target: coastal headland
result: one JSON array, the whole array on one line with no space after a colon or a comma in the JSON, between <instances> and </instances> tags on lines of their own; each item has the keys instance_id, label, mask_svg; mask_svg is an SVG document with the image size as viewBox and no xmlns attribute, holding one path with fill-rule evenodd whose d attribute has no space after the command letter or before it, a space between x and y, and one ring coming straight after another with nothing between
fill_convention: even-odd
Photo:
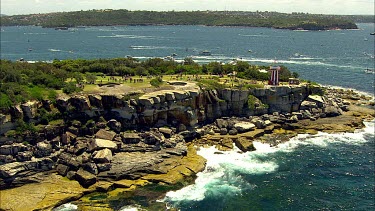
<instances>
[{"instance_id":1,"label":"coastal headland","mask_svg":"<svg viewBox=\"0 0 375 211\"><path fill-rule=\"evenodd\" d=\"M244 152L255 150L252 141L259 141L275 146L300 133L314 134L320 131L329 133L352 132L363 127L363 121L375 119L373 99L350 90L335 89L304 83L297 85L290 85L232 88L214 86L200 83L194 80L182 81L177 78L168 81L168 85L161 89L132 91L122 89L122 84L109 84L101 86L102 91L93 93L60 94L55 101L32 101L12 106L1 113L0 162L0 210L49 210L73 200L81 210L114 210L128 204L114 204L113 200L120 198L130 198L138 194L149 199L157 199L167 191L189 184L198 172L203 171L205 167L205 159L196 153L197 148L215 145L219 151L233 149L234 145ZM17 119L22 119L28 122L41 123L40 111L42 107L48 113L61 114L62 119L51 121L47 124L23 125L23 131L17 131ZM146 188L163 189L156 193Z\"/></svg>"},{"instance_id":2,"label":"coastal headland","mask_svg":"<svg viewBox=\"0 0 375 211\"><path fill-rule=\"evenodd\" d=\"M128 25L195 25L218 26L233 26L256 27L265 27L281 29L302 30L321 30L344 29L358 29L355 23L362 22L373 22L373 16L369 15L356 16L332 15L298 13L286 14L288 13L268 12L222 11L186 11L182 12L174 11L166 11L162 12L150 11L140 11L118 10L106 9L108 10L96 10L56 13L6 16L0 17L2 26L13 26L32 25L53 28L57 30L66 30L70 27L105 26Z\"/></svg>"}]
</instances>

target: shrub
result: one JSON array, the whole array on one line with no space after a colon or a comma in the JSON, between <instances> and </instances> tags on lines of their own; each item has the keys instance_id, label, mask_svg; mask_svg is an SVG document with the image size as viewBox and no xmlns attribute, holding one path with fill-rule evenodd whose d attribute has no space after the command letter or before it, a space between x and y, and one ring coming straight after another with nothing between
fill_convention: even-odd
<instances>
[{"instance_id":1,"label":"shrub","mask_svg":"<svg viewBox=\"0 0 375 211\"><path fill-rule=\"evenodd\" d=\"M155 78L154 78L150 80L150 84L155 87L160 87L162 85L163 81L161 77L157 77Z\"/></svg>"},{"instance_id":2,"label":"shrub","mask_svg":"<svg viewBox=\"0 0 375 211\"><path fill-rule=\"evenodd\" d=\"M227 88L227 86L218 82L217 80L200 80L198 85L202 88L203 87L207 89L214 89L218 90Z\"/></svg>"},{"instance_id":3,"label":"shrub","mask_svg":"<svg viewBox=\"0 0 375 211\"><path fill-rule=\"evenodd\" d=\"M68 82L70 83L66 83L65 87L63 88L63 92L66 94L70 94L72 93L81 91L82 89L76 86L76 83L72 82Z\"/></svg>"},{"instance_id":4,"label":"shrub","mask_svg":"<svg viewBox=\"0 0 375 211\"><path fill-rule=\"evenodd\" d=\"M8 109L12 104L12 102L8 96L9 95L3 94L5 93L0 93L0 109Z\"/></svg>"}]
</instances>

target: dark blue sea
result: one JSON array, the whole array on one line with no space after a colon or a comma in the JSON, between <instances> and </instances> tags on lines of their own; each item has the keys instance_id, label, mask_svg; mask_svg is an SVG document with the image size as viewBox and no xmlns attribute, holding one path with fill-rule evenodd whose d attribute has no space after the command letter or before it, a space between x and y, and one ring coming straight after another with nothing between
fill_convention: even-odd
<instances>
[{"instance_id":1,"label":"dark blue sea","mask_svg":"<svg viewBox=\"0 0 375 211\"><path fill-rule=\"evenodd\" d=\"M366 69L374 70L375 36L369 35L374 31L374 24L358 24L360 30L308 31L295 31L264 28L188 26L128 26L73 28L65 31L35 27L1 27L1 59L17 60L23 58L28 61L50 61L54 59L89 59L123 57L130 56L141 59L157 57L163 58L174 54L177 61L190 57L201 64L213 61L228 62L234 59L241 59L257 65L285 65L292 71L300 73L300 77L326 85L354 89L374 96L374 74L365 72ZM208 161L206 170L198 174L195 183L180 190L168 192L162 202L180 210L340 210L374 210L375 170L374 165L375 151L374 122L366 123L366 128L355 133L306 135L301 135L274 148L260 143L255 143L257 151L239 154L237 149L223 154L217 154L214 148L199 149L198 153L205 157ZM206 56L198 55L205 50L210 51L212 55ZM121 210L133 209L128 207Z\"/></svg>"},{"instance_id":2,"label":"dark blue sea","mask_svg":"<svg viewBox=\"0 0 375 211\"><path fill-rule=\"evenodd\" d=\"M66 30L57 30L49 28L33 27L1 27L1 59L17 60L23 58L29 61L50 61L54 59L76 59L81 58L86 59L124 57L129 56L142 59L156 57L163 58L177 53L176 61L192 56L195 61L203 63L213 61L229 62L233 59L241 59L253 64L266 65L271 65L275 63L289 67L292 71L300 73L300 77L326 85L334 85L374 93L374 74L366 73L366 69L374 70L374 53L375 37L369 34L375 31L374 24L358 24L360 30L308 31L297 31L263 28L239 27L174 26L127 26L105 27L73 28ZM198 56L204 50L211 51L211 56Z\"/></svg>"}]
</instances>

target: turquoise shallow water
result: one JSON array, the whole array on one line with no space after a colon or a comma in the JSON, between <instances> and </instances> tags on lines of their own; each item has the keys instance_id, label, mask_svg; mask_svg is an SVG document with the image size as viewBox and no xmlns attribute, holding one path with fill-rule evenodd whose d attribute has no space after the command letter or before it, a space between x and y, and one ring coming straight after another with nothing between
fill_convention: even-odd
<instances>
[{"instance_id":1,"label":"turquoise shallow water","mask_svg":"<svg viewBox=\"0 0 375 211\"><path fill-rule=\"evenodd\" d=\"M369 34L374 31L374 24L358 24L361 30L321 31L295 31L264 28L234 27L177 26L134 26L96 27L72 29L66 31L34 27L3 27L1 33L1 59L17 60L21 58L33 61L37 60L46 61L57 59L74 59L81 58L88 59L132 56L140 59L156 57L165 57L175 53L178 61L188 56L192 56L195 61L202 62L218 61L227 62L235 58L241 58L254 64L269 65L275 63L288 66L291 70L299 73L302 78L318 82L322 84L339 86L374 93L374 74L365 73L365 68L374 69L374 36ZM200 56L199 52L208 50L213 54L209 56Z\"/></svg>"},{"instance_id":2,"label":"turquoise shallow water","mask_svg":"<svg viewBox=\"0 0 375 211\"><path fill-rule=\"evenodd\" d=\"M35 27L3 27L1 31L1 59L17 60L23 58L29 61L49 61L55 59L74 59L81 58L88 59L132 56L141 59L156 57L165 57L175 53L177 61L191 55L196 62L206 63L212 61L228 62L235 58L240 58L253 64L270 65L274 63L287 66L302 77L322 84L352 88L372 94L374 93L374 74L364 73L366 68L374 69L374 37L369 34L374 31L374 24L359 24L360 30L326 31L294 31L263 28L189 26L130 26L82 28L65 31ZM184 210L374 210L374 204L374 123L369 123L366 130L351 134L320 134L316 136L300 136L276 148L271 148L265 145L257 144L257 151L248 153L240 154L235 151L216 155L213 148L201 150L200 154L208 159L208 168L200 174L194 184L174 192L169 192L163 201L169 206ZM212 56L200 56L199 51L211 50ZM74 206L66 210L75 210Z\"/></svg>"}]
</instances>

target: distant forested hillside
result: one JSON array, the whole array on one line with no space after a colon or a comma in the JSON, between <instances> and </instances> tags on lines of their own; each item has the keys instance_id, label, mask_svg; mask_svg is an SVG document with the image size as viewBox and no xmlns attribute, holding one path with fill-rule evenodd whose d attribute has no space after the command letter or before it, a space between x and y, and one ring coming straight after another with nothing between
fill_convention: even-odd
<instances>
[{"instance_id":1,"label":"distant forested hillside","mask_svg":"<svg viewBox=\"0 0 375 211\"><path fill-rule=\"evenodd\" d=\"M5 16L0 18L2 26L29 25L35 25L45 27L65 27L88 26L128 25L196 25L219 26L238 26L261 27L269 27L285 29L296 29L319 30L333 29L337 28L344 29L357 29L355 22L369 22L373 21L373 16L347 16L319 15L300 13L294 13L290 14L273 12L251 12L229 11L190 11L180 12L170 11L166 12L146 11L112 10L91 10L89 11L82 11L54 13L25 15Z\"/></svg>"}]
</instances>

